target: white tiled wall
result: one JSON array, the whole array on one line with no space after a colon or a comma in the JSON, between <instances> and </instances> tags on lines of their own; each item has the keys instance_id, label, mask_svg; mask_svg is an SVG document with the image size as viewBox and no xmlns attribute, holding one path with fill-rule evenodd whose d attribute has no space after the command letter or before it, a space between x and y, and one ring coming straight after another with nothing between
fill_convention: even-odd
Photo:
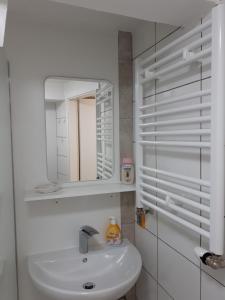
<instances>
[{"instance_id":1,"label":"white tiled wall","mask_svg":"<svg viewBox=\"0 0 225 300\"><path fill-rule=\"evenodd\" d=\"M173 299L162 287L158 285L158 300L171 300Z\"/></svg>"},{"instance_id":2,"label":"white tiled wall","mask_svg":"<svg viewBox=\"0 0 225 300\"><path fill-rule=\"evenodd\" d=\"M157 284L156 280L152 277L143 269L137 283L137 298L143 300L149 300L149 299L153 300L157 300Z\"/></svg>"},{"instance_id":3,"label":"white tiled wall","mask_svg":"<svg viewBox=\"0 0 225 300\"><path fill-rule=\"evenodd\" d=\"M146 230L142 230L140 226L136 225L135 232L136 240L136 244L140 253L141 253L144 267L149 274L156 279L157 279L157 258L156 260L157 254L157 237L152 234L148 234L150 233Z\"/></svg>"},{"instance_id":4,"label":"white tiled wall","mask_svg":"<svg viewBox=\"0 0 225 300\"><path fill-rule=\"evenodd\" d=\"M202 300L213 300L211 299L218 300L224 300L225 298L225 287L218 282L214 280L214 279L203 272L202 273L202 282L201 286Z\"/></svg>"},{"instance_id":5,"label":"white tiled wall","mask_svg":"<svg viewBox=\"0 0 225 300\"><path fill-rule=\"evenodd\" d=\"M158 280L165 289L171 295L176 299L181 300L188 300L192 299L195 300L199 299L200 293L200 288L199 290L200 282L200 271L198 267L193 264L169 246L164 243L165 242L158 240Z\"/></svg>"},{"instance_id":6,"label":"white tiled wall","mask_svg":"<svg viewBox=\"0 0 225 300\"><path fill-rule=\"evenodd\" d=\"M209 300L225 300L225 270L214 271L206 267L201 266L199 261L194 254L194 247L202 245L207 247L205 241L198 235L178 225L164 217L155 213L147 214L146 229L136 226L136 244L142 256L143 262L143 270L137 285L137 299L140 300ZM179 70L171 80L170 76L166 77L145 89L146 103L150 102L154 96L157 102L164 98L192 92L202 89L208 88L210 84L210 66L208 60L203 60L203 66L196 64ZM160 149L156 152L148 150L148 153L145 153L144 158L148 165L154 167L157 162L157 168L194 177L207 179L209 176L209 158L207 152L198 150L194 150L190 155L185 154L184 149L179 149L179 151L164 151ZM144 35L144 40L141 47L141 39L134 38L134 43L139 43L139 45L134 45L135 53L135 58L148 55L165 45L191 28L192 27L179 29L159 24L155 24L155 30L149 30L149 43L146 42L146 32ZM187 128L197 128L196 125L191 125ZM147 45L149 46L149 50L143 49ZM190 104L193 104L193 100L190 100ZM200 100L194 99L195 103ZM143 33L143 29L138 31Z\"/></svg>"}]
</instances>

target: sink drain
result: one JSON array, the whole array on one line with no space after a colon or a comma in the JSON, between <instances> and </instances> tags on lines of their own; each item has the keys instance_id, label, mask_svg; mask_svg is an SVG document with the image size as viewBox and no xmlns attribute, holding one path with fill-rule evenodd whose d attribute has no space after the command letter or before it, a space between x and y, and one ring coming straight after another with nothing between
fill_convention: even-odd
<instances>
[{"instance_id":1,"label":"sink drain","mask_svg":"<svg viewBox=\"0 0 225 300\"><path fill-rule=\"evenodd\" d=\"M83 288L87 290L90 290L95 288L95 284L91 282L88 282L83 284Z\"/></svg>"}]
</instances>

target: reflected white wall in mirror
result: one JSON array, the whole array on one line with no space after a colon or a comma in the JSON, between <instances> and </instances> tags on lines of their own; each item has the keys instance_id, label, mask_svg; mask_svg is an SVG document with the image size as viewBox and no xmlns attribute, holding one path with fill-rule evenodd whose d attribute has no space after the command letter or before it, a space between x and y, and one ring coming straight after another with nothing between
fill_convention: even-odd
<instances>
[{"instance_id":1,"label":"reflected white wall in mirror","mask_svg":"<svg viewBox=\"0 0 225 300\"><path fill-rule=\"evenodd\" d=\"M45 82L45 105L46 127L47 162L48 180L59 182L77 182L82 181L105 180L110 179L113 174L113 86L107 81L86 80L82 79L62 78L48 78Z\"/></svg>"}]
</instances>

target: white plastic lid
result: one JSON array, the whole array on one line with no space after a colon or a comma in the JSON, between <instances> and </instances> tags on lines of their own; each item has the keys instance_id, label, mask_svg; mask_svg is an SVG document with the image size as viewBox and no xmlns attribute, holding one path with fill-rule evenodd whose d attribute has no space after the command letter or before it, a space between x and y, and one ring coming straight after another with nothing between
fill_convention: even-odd
<instances>
[{"instance_id":1,"label":"white plastic lid","mask_svg":"<svg viewBox=\"0 0 225 300\"><path fill-rule=\"evenodd\" d=\"M116 225L117 222L116 217L112 216L109 218L111 224L114 225Z\"/></svg>"}]
</instances>

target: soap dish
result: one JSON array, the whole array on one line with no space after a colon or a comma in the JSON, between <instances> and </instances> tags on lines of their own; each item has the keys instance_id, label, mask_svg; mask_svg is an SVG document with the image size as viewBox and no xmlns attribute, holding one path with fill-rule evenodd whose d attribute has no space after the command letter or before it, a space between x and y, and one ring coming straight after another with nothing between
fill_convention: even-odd
<instances>
[{"instance_id":1,"label":"soap dish","mask_svg":"<svg viewBox=\"0 0 225 300\"><path fill-rule=\"evenodd\" d=\"M56 192L61 189L60 185L57 183L52 182L50 183L42 184L35 187L34 190L37 193L43 194L47 194Z\"/></svg>"}]
</instances>

